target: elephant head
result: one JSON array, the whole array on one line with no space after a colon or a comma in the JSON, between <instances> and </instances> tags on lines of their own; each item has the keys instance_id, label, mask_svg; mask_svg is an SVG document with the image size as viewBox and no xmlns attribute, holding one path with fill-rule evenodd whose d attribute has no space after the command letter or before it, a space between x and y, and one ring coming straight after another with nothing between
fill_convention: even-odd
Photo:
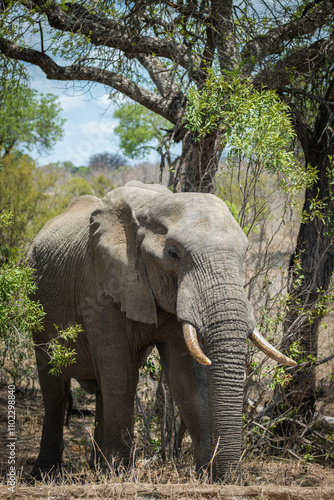
<instances>
[{"instance_id":1,"label":"elephant head","mask_svg":"<svg viewBox=\"0 0 334 500\"><path fill-rule=\"evenodd\" d=\"M159 326L159 316L163 312L174 316L177 324L182 325L184 341L196 365L202 363L206 388L211 443L206 443L210 453L216 449L214 464L215 478L220 479L226 477L231 468L235 468L240 458L241 441L243 388L246 339L250 338L268 355L282 363L295 364L271 347L255 329L255 321L243 287L243 265L247 248L247 238L225 204L216 197L210 194L188 193L173 194L161 186L146 186L139 183L130 183L106 195L92 215L90 229L92 249L100 282L105 293L118 303L126 317L137 322ZM197 462L198 468L205 466L210 457L205 452Z\"/></svg>"}]
</instances>

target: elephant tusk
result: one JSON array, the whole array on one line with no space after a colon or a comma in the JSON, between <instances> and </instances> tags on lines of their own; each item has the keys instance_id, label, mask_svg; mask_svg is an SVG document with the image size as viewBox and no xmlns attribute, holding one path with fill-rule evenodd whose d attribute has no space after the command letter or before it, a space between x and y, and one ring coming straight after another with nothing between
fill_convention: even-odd
<instances>
[{"instance_id":1,"label":"elephant tusk","mask_svg":"<svg viewBox=\"0 0 334 500\"><path fill-rule=\"evenodd\" d=\"M255 330L249 335L249 339L263 352L268 356L276 361L281 364L289 366L295 366L298 364L293 360L286 356L272 346L270 344L260 333L257 329L253 329Z\"/></svg>"},{"instance_id":2,"label":"elephant tusk","mask_svg":"<svg viewBox=\"0 0 334 500\"><path fill-rule=\"evenodd\" d=\"M196 329L191 325L183 320L182 325L183 333L185 342L189 352L194 359L200 363L204 365L211 365L210 359L206 357L200 347L198 342Z\"/></svg>"}]
</instances>

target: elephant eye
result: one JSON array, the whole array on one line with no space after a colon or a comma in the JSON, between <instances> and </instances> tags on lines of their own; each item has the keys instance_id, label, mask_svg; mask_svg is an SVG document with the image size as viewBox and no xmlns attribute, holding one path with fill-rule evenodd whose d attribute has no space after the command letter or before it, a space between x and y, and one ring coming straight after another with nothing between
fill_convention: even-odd
<instances>
[{"instance_id":1,"label":"elephant eye","mask_svg":"<svg viewBox=\"0 0 334 500\"><path fill-rule=\"evenodd\" d=\"M167 253L168 253L168 254L173 260L178 261L179 261L179 257L175 251L174 249L169 249Z\"/></svg>"}]
</instances>

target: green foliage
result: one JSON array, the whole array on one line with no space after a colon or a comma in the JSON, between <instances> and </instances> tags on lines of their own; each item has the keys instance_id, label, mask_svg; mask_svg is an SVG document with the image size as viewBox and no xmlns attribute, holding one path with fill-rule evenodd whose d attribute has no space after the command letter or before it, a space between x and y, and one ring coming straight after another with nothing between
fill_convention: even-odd
<instances>
[{"instance_id":1,"label":"green foliage","mask_svg":"<svg viewBox=\"0 0 334 500\"><path fill-rule=\"evenodd\" d=\"M235 74L227 74L222 77L216 77L213 72L209 71L208 77L202 89L198 90L193 87L189 90L185 127L192 132L198 141L219 128L221 132L222 143L227 150L230 164L243 163L251 165L251 172L256 175L260 168L272 173L281 173L281 184L284 190L289 191L292 195L308 185L314 180L315 171L305 172L301 165L294 161L293 152L288 151L290 145L295 136L290 118L288 106L282 102L274 91L262 90L256 90L248 80L243 80Z\"/></svg>"},{"instance_id":2,"label":"green foliage","mask_svg":"<svg viewBox=\"0 0 334 500\"><path fill-rule=\"evenodd\" d=\"M57 328L59 335L57 338L53 339L48 343L47 347L47 351L50 357L49 363L52 367L49 371L50 375L58 376L61 374L63 369L75 363L76 359L76 350L63 344L70 341L75 342L77 338L78 334L83 332L81 325L77 324L78 325L71 326L64 330L60 328Z\"/></svg>"},{"instance_id":3,"label":"green foliage","mask_svg":"<svg viewBox=\"0 0 334 500\"><path fill-rule=\"evenodd\" d=\"M21 263L22 254L17 250L12 250L5 264L0 267L0 368L4 368L10 375L15 383L19 381L25 371L29 371L32 362L32 356L34 345L31 333L43 330L43 320L45 316L42 306L31 298L36 289L33 278L33 270ZM51 368L50 373L58 376L62 370L75 362L75 350L63 344L69 341L75 342L78 334L83 331L79 324L65 329L58 329L59 336L46 344L38 344L41 349L45 349L49 355ZM0 229L13 224L13 214L0 214Z\"/></svg>"},{"instance_id":4,"label":"green foliage","mask_svg":"<svg viewBox=\"0 0 334 500\"><path fill-rule=\"evenodd\" d=\"M11 223L12 225L13 218L13 214L11 213L2 213L4 214L0 214L0 227L5 228L3 227L8 227Z\"/></svg>"},{"instance_id":5,"label":"green foliage","mask_svg":"<svg viewBox=\"0 0 334 500\"><path fill-rule=\"evenodd\" d=\"M63 127L65 120L59 117L61 109L57 101L57 97L51 94L39 94L25 85L19 84L13 86L6 84L1 87L0 94L0 154L7 154L15 148L25 148L30 150L36 146L39 152L44 152L52 149L56 142L63 137Z\"/></svg>"},{"instance_id":6,"label":"green foliage","mask_svg":"<svg viewBox=\"0 0 334 500\"><path fill-rule=\"evenodd\" d=\"M56 201L60 212L63 212L68 206L73 201L80 196L87 195L96 196L100 198L104 197L106 193L114 189L115 187L113 183L102 174L101 174L94 177L84 178L78 175L68 178L61 188Z\"/></svg>"},{"instance_id":7,"label":"green foliage","mask_svg":"<svg viewBox=\"0 0 334 500\"><path fill-rule=\"evenodd\" d=\"M278 367L280 368L276 368L273 376L272 381L269 385L270 390L275 390L276 386L285 387L288 385L292 378L291 374L286 373L286 368L284 367Z\"/></svg>"},{"instance_id":8,"label":"green foliage","mask_svg":"<svg viewBox=\"0 0 334 500\"><path fill-rule=\"evenodd\" d=\"M227 200L225 202L227 205L234 218L238 221L239 219L239 210L236 205L237 204L232 203ZM248 234L251 229L251 224L247 224L242 228L245 234L248 235ZM252 228L253 232L256 232L256 228Z\"/></svg>"},{"instance_id":9,"label":"green foliage","mask_svg":"<svg viewBox=\"0 0 334 500\"><path fill-rule=\"evenodd\" d=\"M84 176L88 174L89 170L89 168L85 166L79 166L81 167L76 167L74 173L77 173L79 175Z\"/></svg>"},{"instance_id":10,"label":"green foliage","mask_svg":"<svg viewBox=\"0 0 334 500\"><path fill-rule=\"evenodd\" d=\"M315 458L311 456L310 453L308 453L303 456L305 457L303 457L306 463L311 463L314 459ZM307 473L307 470L306 471Z\"/></svg>"},{"instance_id":11,"label":"green foliage","mask_svg":"<svg viewBox=\"0 0 334 500\"><path fill-rule=\"evenodd\" d=\"M115 188L113 182L101 174L91 178L84 172L85 177L81 176L77 168L68 162L66 166L50 165L44 168L36 167L36 163L28 156L14 151L2 158L2 167L0 171L0 211L13 213L13 224L3 228L0 234L0 256L6 257L12 248L21 247L24 251L32 239L48 220L59 214L64 212L68 205L78 197L84 195L94 195L101 198L109 191Z\"/></svg>"},{"instance_id":12,"label":"green foliage","mask_svg":"<svg viewBox=\"0 0 334 500\"><path fill-rule=\"evenodd\" d=\"M90 184L94 195L100 198L103 198L106 194L106 193L115 189L115 185L107 178L102 174L90 178Z\"/></svg>"},{"instance_id":13,"label":"green foliage","mask_svg":"<svg viewBox=\"0 0 334 500\"><path fill-rule=\"evenodd\" d=\"M154 140L160 142L164 134L162 130L170 128L170 123L162 117L140 105L127 103L119 106L114 113L114 117L119 119L119 124L115 129L115 133L120 137L120 146L125 155L133 159L143 158L153 148L147 144Z\"/></svg>"},{"instance_id":14,"label":"green foliage","mask_svg":"<svg viewBox=\"0 0 334 500\"><path fill-rule=\"evenodd\" d=\"M161 367L160 358L155 350L154 350L147 356L146 360L141 369L141 373L145 375L149 375L152 378L157 378L161 373Z\"/></svg>"},{"instance_id":15,"label":"green foliage","mask_svg":"<svg viewBox=\"0 0 334 500\"><path fill-rule=\"evenodd\" d=\"M241 177L245 177L241 174L238 179L237 179L234 171L230 169L228 172L223 172L216 175L216 182L215 195L217 196L225 202L233 216L241 226L247 236L250 232L257 233L257 228L254 226L255 218L250 200L245 198L245 192L239 188L242 182ZM262 198L257 200L257 205L258 211L265 203Z\"/></svg>"},{"instance_id":16,"label":"green foliage","mask_svg":"<svg viewBox=\"0 0 334 500\"><path fill-rule=\"evenodd\" d=\"M1 367L5 366L5 361L9 361L7 370L15 383L22 373L22 364L31 356L33 344L31 339L32 331L39 331L42 327L42 321L44 317L42 306L29 298L36 288L33 282L32 270L20 263L21 253L17 251L12 251L8 258L7 262L0 267L0 337ZM0 230L3 226L11 224L12 214L2 214L0 217Z\"/></svg>"},{"instance_id":17,"label":"green foliage","mask_svg":"<svg viewBox=\"0 0 334 500\"><path fill-rule=\"evenodd\" d=\"M92 188L88 180L81 177L71 177L63 186L61 190L61 194L62 200L61 202L65 209L73 200L80 196L87 195L92 195L93 193Z\"/></svg>"},{"instance_id":18,"label":"green foliage","mask_svg":"<svg viewBox=\"0 0 334 500\"><path fill-rule=\"evenodd\" d=\"M297 359L301 356L302 352L300 342L296 341L292 343L289 349L290 349L290 356L291 358L296 360Z\"/></svg>"}]
</instances>

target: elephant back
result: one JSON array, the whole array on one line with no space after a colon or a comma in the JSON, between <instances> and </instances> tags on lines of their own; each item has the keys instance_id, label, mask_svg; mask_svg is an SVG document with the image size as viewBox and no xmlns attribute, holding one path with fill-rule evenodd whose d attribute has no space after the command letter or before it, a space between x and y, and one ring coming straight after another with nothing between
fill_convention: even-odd
<instances>
[{"instance_id":1,"label":"elephant back","mask_svg":"<svg viewBox=\"0 0 334 500\"><path fill-rule=\"evenodd\" d=\"M28 265L34 269L34 278L37 288L34 298L41 302L50 319L61 309L74 310L73 306L83 281L87 279L87 274L90 270L89 247L89 226L91 213L100 201L97 197L89 196L82 196L73 202L64 213L50 220L35 237L28 251L27 260ZM68 318L69 322L73 318Z\"/></svg>"}]
</instances>

